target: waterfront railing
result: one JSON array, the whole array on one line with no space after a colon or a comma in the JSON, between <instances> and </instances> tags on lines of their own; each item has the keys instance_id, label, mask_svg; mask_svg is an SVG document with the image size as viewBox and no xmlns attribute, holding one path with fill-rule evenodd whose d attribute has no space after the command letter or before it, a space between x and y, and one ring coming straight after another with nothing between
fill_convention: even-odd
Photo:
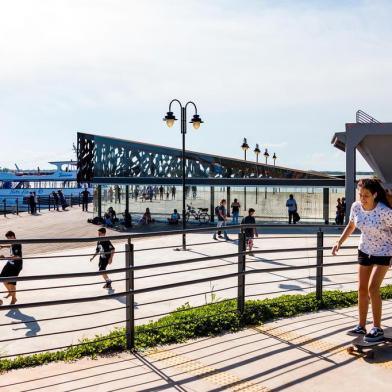
<instances>
[{"instance_id":1,"label":"waterfront railing","mask_svg":"<svg viewBox=\"0 0 392 392\"><path fill-rule=\"evenodd\" d=\"M236 300L238 314L244 313L246 298L263 298L296 292L315 292L317 299L322 300L324 290L336 287L352 287L356 282L354 266L357 262L356 246L343 246L341 258L337 263L331 260L331 246L324 243L336 239L339 234L327 234L321 225L307 225L306 229L312 233L301 235L291 233L267 237L262 234L266 229L278 228L290 231L295 227L287 225L243 225L230 227L233 251L221 251L218 247L228 242L211 240L203 241L191 241L193 234L209 234L217 228L202 228L185 230L188 240L189 252L184 252L170 253L167 261L164 256L172 250L181 249L175 244L170 244L171 236L182 236L183 230L134 234L123 234L107 237L116 244L116 258L123 258L123 267L106 270L113 283L123 286L121 290L102 295L83 294L83 290L104 283L98 280L102 272L58 272L51 274L23 275L11 279L18 282L18 293L29 292L32 300L35 292L44 293L53 290L76 290L77 294L71 298L51 298L0 306L2 311L22 311L26 309L50 309L44 317L1 323L1 327L15 328L15 324L24 324L46 322L54 323L57 330L15 337L6 334L0 340L0 345L12 345L21 340L28 340L51 336L72 334L125 325L124 332L129 350L135 348L135 326L150 320L156 320L169 314L183 311L177 304L186 302L190 304L193 299L199 298L189 308L199 308L211 304L200 300L209 296L223 296L213 303ZM103 239L100 237L84 238L29 239L9 241L1 240L0 244L19 243L27 245L39 244L80 243L90 244ZM31 349L0 353L0 359L67 348L71 343L65 338L60 345L53 345L49 339ZM24 257L24 263L50 259L55 263L72 258L88 259L92 253L75 253L71 254L41 255ZM246 250L245 229L249 227L255 227L260 233L260 237L253 240L257 243L264 243L262 250L259 246L250 252ZM294 244L288 247L267 246L266 241L280 241L290 239ZM153 237L159 238L161 246L140 247ZM73 320L71 328L61 329L62 321ZM34 282L39 286L23 288L23 282ZM117 318L111 317L97 321L104 314L117 314ZM75 305L71 314L64 314L64 305L69 313L69 305ZM313 246L296 246L301 240L307 243L311 242ZM78 325L79 319L89 317L82 325ZM90 309L90 305L98 302L102 305ZM9 277L0 278L0 282L11 281ZM214 283L214 287L206 289L205 285ZM86 344L82 342L77 343L72 342L73 346ZM203 246L208 246L209 252L203 251ZM112 307L114 299L120 304ZM75 283L70 283L69 279L76 279ZM390 272L385 282L391 279ZM339 276L339 282L332 281ZM166 304L174 304L172 309ZM152 310L141 312L147 308Z\"/></svg>"}]
</instances>

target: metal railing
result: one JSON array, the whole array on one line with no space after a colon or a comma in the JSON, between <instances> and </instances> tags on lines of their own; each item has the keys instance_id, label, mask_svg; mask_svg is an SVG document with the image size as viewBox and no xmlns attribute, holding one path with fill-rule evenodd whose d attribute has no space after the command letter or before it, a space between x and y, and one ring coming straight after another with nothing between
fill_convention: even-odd
<instances>
[{"instance_id":1,"label":"metal railing","mask_svg":"<svg viewBox=\"0 0 392 392\"><path fill-rule=\"evenodd\" d=\"M361 110L358 110L356 113L356 122L359 123L380 123L380 122L368 114Z\"/></svg>"},{"instance_id":2,"label":"metal railing","mask_svg":"<svg viewBox=\"0 0 392 392\"><path fill-rule=\"evenodd\" d=\"M0 214L6 216L9 214L14 214L18 215L23 212L31 213L31 207L27 196L3 196L0 200ZM61 209L61 202L55 203L53 196L49 195L45 196L37 196L36 203L36 212L41 212L41 209L53 210L60 206ZM82 196L79 194L71 194L65 196L66 203L67 207L80 206L82 203ZM93 203L93 198L94 197L90 196L88 202L89 203Z\"/></svg>"},{"instance_id":3,"label":"metal railing","mask_svg":"<svg viewBox=\"0 0 392 392\"><path fill-rule=\"evenodd\" d=\"M354 283L353 281L343 282L334 282L331 278L350 276L356 273L342 268L357 264L355 253L341 254L342 258L351 258L336 262L327 262L330 255L324 253L331 250L331 246L325 246L324 241L332 239L335 235L326 235L319 225L307 225L315 231L310 235L304 235L299 238L315 242L314 246L270 247L264 249L256 248L252 252L246 251L246 239L244 231L248 226L233 226L229 228L231 236L236 235L235 241L230 242L202 241L191 243L194 252L199 253L198 257L190 257L182 252L168 254L179 256L162 261L169 248L176 249L177 244L134 249L143 242L137 240L155 237L169 241L169 237L183 234L183 230L128 235L124 234L108 237L112 241L126 241L124 248L115 250L115 258L124 257L124 266L110 269L106 272L112 278L112 282L122 286L121 290L102 295L91 294L82 296L81 290L95 287L103 282L90 281L103 273L99 271L68 272L51 274L23 275L11 279L22 284L17 293L58 290L78 290L76 297L32 301L33 295L29 296L29 301L12 305L2 305L0 309L11 311L26 309L44 309L59 306L59 314L52 316L46 315L37 320L22 320L17 323L34 323L73 320L86 317L123 312L119 320L111 318L105 322L93 322L83 326L77 326L67 329L26 336L3 336L0 340L0 346L5 343L16 343L22 340L80 332L124 325L128 350L135 348L135 326L145 320L155 320L166 315L186 311L178 308L177 301L220 293L228 293L220 302L236 300L236 312L243 314L246 298L262 298L295 291L292 287L285 287L283 283L296 281L301 283L300 289L315 291L317 299L322 300L324 288ZM0 244L20 243L24 244L89 243L101 240L101 236L89 238L2 240ZM80 311L67 315L62 310L61 305L82 304L86 307L98 302L118 299L123 305L107 308L102 307L103 302L87 311ZM25 263L48 259L55 259L49 262L57 262L62 259L76 258L81 259L90 257L92 253L79 253L24 257ZM49 347L44 344L37 350L1 354L0 358L5 358L67 348L70 344L65 342L55 347ZM228 281L230 285L196 292L179 293L180 288L194 288L202 284L223 283ZM236 247L232 251L222 250L215 254L207 254L197 250L212 243L216 248L222 245ZM266 237L262 235L254 241L279 241L283 238L298 238L298 236L274 236ZM211 233L217 229L207 228L185 230L187 235ZM153 306L153 313L137 315L135 310ZM40 287L23 287L23 282L43 282ZM308 276L292 277L292 273L308 270ZM211 304L205 301L205 305L195 302L191 308L198 308ZM50 286L51 281L61 280L61 285ZM356 246L346 246L341 251L356 249ZM258 229L262 232L266 225L253 225ZM15 326L15 322L0 324L0 326ZM70 284L66 279L78 279L77 283ZM165 303L174 304L175 308L163 307ZM156 280L159 284L146 285L151 280ZM338 269L335 273L325 273L332 268ZM260 286L265 289L260 292L253 291ZM269 288L278 283L279 290ZM275 227L282 227L282 225L268 225L268 228ZM164 297L173 290L174 296ZM12 278L0 278L0 283ZM297 229L288 224L286 228ZM84 345L84 341L73 345ZM267 262L275 265L266 267ZM191 277L182 275L191 273Z\"/></svg>"}]
</instances>

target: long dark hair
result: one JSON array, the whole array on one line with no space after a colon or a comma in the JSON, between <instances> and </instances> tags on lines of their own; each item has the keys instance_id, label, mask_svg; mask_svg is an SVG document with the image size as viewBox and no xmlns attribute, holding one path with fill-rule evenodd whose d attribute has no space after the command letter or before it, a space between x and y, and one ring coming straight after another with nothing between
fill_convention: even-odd
<instances>
[{"instance_id":1,"label":"long dark hair","mask_svg":"<svg viewBox=\"0 0 392 392\"><path fill-rule=\"evenodd\" d=\"M373 195L377 192L377 195L375 199L375 202L380 202L386 205L387 207L392 208L392 207L387 197L386 191L385 190L382 186L379 180L375 179L361 179L358 183L358 188L362 188L366 189L372 193Z\"/></svg>"}]
</instances>

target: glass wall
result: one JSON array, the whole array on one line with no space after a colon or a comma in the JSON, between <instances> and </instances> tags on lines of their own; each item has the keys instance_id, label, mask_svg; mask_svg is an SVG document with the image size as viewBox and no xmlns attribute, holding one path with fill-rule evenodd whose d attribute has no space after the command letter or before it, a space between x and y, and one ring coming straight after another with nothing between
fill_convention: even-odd
<instances>
[{"instance_id":1,"label":"glass wall","mask_svg":"<svg viewBox=\"0 0 392 392\"><path fill-rule=\"evenodd\" d=\"M214 206L218 205L221 199L230 199L230 204L236 197L241 205L240 216L246 215L246 209L253 207L256 211L256 217L260 220L272 222L282 222L287 220L287 214L286 201L292 193L298 204L298 210L302 221L315 222L323 222L323 188L285 187L242 187L231 187L229 193L226 187L214 187ZM176 208L181 215L182 207L182 186L151 186L129 185L129 209L136 222L148 206L154 217L166 219ZM102 214L111 206L118 214L124 212L126 203L125 199L126 195L125 186L102 185ZM211 187L188 186L186 196L186 204L195 209L207 207L210 214L211 196ZM337 199L344 197L344 188L329 188L329 219L331 224L335 221ZM94 200L95 212L97 212L97 195L94 191Z\"/></svg>"}]
</instances>

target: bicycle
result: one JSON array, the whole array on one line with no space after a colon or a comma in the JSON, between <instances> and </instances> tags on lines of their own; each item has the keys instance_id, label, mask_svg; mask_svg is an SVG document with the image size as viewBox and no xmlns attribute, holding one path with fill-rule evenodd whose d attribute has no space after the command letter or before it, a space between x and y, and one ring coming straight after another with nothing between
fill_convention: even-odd
<instances>
[{"instance_id":1,"label":"bicycle","mask_svg":"<svg viewBox=\"0 0 392 392\"><path fill-rule=\"evenodd\" d=\"M199 221L201 223L206 223L210 221L210 216L207 211L208 211L208 208L197 208L197 212L196 209L192 206L187 204L186 221L187 222L189 221L191 217L195 220Z\"/></svg>"}]
</instances>

